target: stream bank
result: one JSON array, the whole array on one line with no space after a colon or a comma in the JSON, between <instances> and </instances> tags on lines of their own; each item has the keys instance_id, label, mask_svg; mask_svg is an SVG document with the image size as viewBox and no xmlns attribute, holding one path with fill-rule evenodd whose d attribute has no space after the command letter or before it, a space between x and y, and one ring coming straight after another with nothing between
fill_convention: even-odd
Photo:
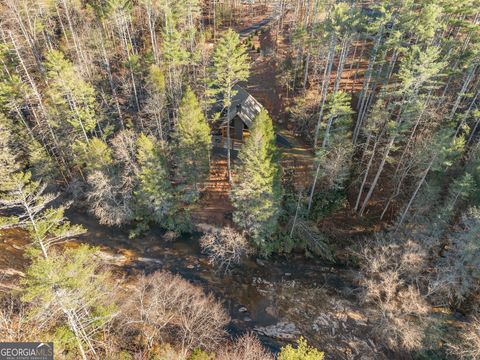
<instances>
[{"instance_id":1,"label":"stream bank","mask_svg":"<svg viewBox=\"0 0 480 360\"><path fill-rule=\"evenodd\" d=\"M198 240L202 234L198 233L173 240L169 234L159 229L153 229L145 235L135 239L128 239L128 229L114 228L102 225L92 216L71 209L66 215L75 224L82 224L88 231L78 239L65 245L74 246L79 243L85 243L100 248L102 260L112 267L115 276L132 280L137 276L163 270L177 274L216 296L223 304L231 318L228 329L232 337L252 331L259 336L263 344L275 352L285 344L303 336L313 345L326 353L326 359L387 359L369 338L370 326L368 319L368 309L359 306L356 296L356 271L337 264L331 264L315 259L307 259L301 255L293 255L289 257L273 256L269 259L251 258L247 259L228 274L220 273L211 267L206 256L201 253ZM23 275L27 263L22 255L29 241L27 233L21 230L10 230L0 235L0 291L8 291L18 288L18 281Z\"/></svg>"},{"instance_id":2,"label":"stream bank","mask_svg":"<svg viewBox=\"0 0 480 360\"><path fill-rule=\"evenodd\" d=\"M355 281L357 271L319 260L307 259L301 255L294 255L290 257L274 256L268 259L248 258L228 274L219 273L209 264L208 259L201 251L198 240L201 234L197 233L172 240L170 234L155 228L143 236L135 239L128 239L128 231L100 225L94 217L73 211L68 217L72 222L84 225L89 231L77 240L100 248L105 259L127 277L164 270L177 274L213 294L223 303L231 318L228 331L234 337L249 330L255 332L266 346L275 351L285 344L303 336L312 344L326 353L328 359L381 359L385 357L368 337L370 327L366 310L358 306Z\"/></svg>"}]
</instances>

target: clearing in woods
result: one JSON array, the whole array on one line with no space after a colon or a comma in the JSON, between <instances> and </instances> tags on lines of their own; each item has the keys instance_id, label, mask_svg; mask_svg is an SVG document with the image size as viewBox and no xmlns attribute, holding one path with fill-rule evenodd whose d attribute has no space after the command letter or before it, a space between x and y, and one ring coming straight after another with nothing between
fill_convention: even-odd
<instances>
[{"instance_id":1,"label":"clearing in woods","mask_svg":"<svg viewBox=\"0 0 480 360\"><path fill-rule=\"evenodd\" d=\"M290 146L281 148L282 157L281 164L284 171L293 174L295 184L298 189L306 189L310 182L311 174L313 170L314 156L311 146L307 145L286 126L286 107L284 89L276 82L277 61L273 53L274 42L270 25L265 19L274 19L273 14L260 21L261 27L254 24L248 28L252 29L251 34L256 33L255 39L260 52L251 49L250 54L253 61L251 71L251 75L247 83L241 85L264 106L271 116L276 128L277 133L289 141ZM193 218L198 222L221 226L231 224L231 215L233 207L230 201L229 194L231 187L228 182L226 157L213 152L211 162L210 175L204 187L199 205L193 211Z\"/></svg>"}]
</instances>

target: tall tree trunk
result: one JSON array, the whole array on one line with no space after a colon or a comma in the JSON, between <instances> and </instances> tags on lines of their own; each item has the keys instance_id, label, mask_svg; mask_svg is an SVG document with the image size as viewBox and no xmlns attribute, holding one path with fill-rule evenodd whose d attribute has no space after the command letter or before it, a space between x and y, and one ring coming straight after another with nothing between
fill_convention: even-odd
<instances>
[{"instance_id":1,"label":"tall tree trunk","mask_svg":"<svg viewBox=\"0 0 480 360\"><path fill-rule=\"evenodd\" d=\"M305 62L304 76L303 85L303 91L306 91L306 88L308 80L308 75L310 62L310 58L311 54L310 53L310 48L307 53L306 59Z\"/></svg>"},{"instance_id":2,"label":"tall tree trunk","mask_svg":"<svg viewBox=\"0 0 480 360\"><path fill-rule=\"evenodd\" d=\"M456 129L455 136L457 136L463 127L464 124L466 119L467 119L470 114L472 110L475 105L476 101L480 94L480 89L476 94L471 103L470 104L469 108L467 110L464 114L462 114L461 120L459 124Z\"/></svg>"},{"instance_id":3,"label":"tall tree trunk","mask_svg":"<svg viewBox=\"0 0 480 360\"><path fill-rule=\"evenodd\" d=\"M358 193L354 209L355 213L357 211L359 206L364 187L365 187L372 164L376 154L376 149L378 145L380 136L374 141L372 152L372 153L367 164L360 188L358 192Z\"/></svg>"},{"instance_id":4,"label":"tall tree trunk","mask_svg":"<svg viewBox=\"0 0 480 360\"><path fill-rule=\"evenodd\" d=\"M316 148L318 141L318 137L322 120L323 120L324 106L326 101L327 95L333 63L335 52L335 44L336 40L332 39L332 44L329 48L322 80L321 97L319 114L315 130L314 141L314 148Z\"/></svg>"},{"instance_id":5,"label":"tall tree trunk","mask_svg":"<svg viewBox=\"0 0 480 360\"><path fill-rule=\"evenodd\" d=\"M28 46L34 57L37 67L41 73L45 72L42 62L42 57L40 52L37 47L34 40L31 35L31 32L28 31L23 21L17 6L16 0L8 0L7 5L12 11L23 36L27 42L29 46ZM10 38L14 39L13 38L11 31L7 30L9 34Z\"/></svg>"},{"instance_id":6,"label":"tall tree trunk","mask_svg":"<svg viewBox=\"0 0 480 360\"><path fill-rule=\"evenodd\" d=\"M355 71L354 78L352 84L352 92L356 91L355 90L355 87L357 83L358 76L359 74L361 61L362 61L366 45L366 41L365 39L362 43L362 47L361 50L360 55L357 62L355 67Z\"/></svg>"},{"instance_id":7,"label":"tall tree trunk","mask_svg":"<svg viewBox=\"0 0 480 360\"><path fill-rule=\"evenodd\" d=\"M292 238L295 229L298 216L300 207L301 200L302 194L302 193L300 190L298 197L296 209L294 218L291 229L290 234L290 238Z\"/></svg>"},{"instance_id":8,"label":"tall tree trunk","mask_svg":"<svg viewBox=\"0 0 480 360\"><path fill-rule=\"evenodd\" d=\"M106 67L110 86L117 111L122 129L125 129L121 110L117 92L116 91L111 70L110 64L106 50L104 44L104 37L102 34L100 42L104 61ZM101 35L103 30L100 30Z\"/></svg>"},{"instance_id":9,"label":"tall tree trunk","mask_svg":"<svg viewBox=\"0 0 480 360\"><path fill-rule=\"evenodd\" d=\"M27 79L33 93L37 99L38 103L44 117L44 123L46 124L54 145L59 150L59 146L57 138L53 130L48 121L48 112L44 106L42 98L34 81L29 72L21 55L15 40L11 32L8 33L10 38L16 54L19 60L25 75Z\"/></svg>"},{"instance_id":10,"label":"tall tree trunk","mask_svg":"<svg viewBox=\"0 0 480 360\"><path fill-rule=\"evenodd\" d=\"M436 158L436 156L434 156L431 160L427 168L424 172L413 193L405 209L401 215L400 219L398 225L397 223L396 231L401 227L410 208L420 189L424 182Z\"/></svg>"},{"instance_id":11,"label":"tall tree trunk","mask_svg":"<svg viewBox=\"0 0 480 360\"><path fill-rule=\"evenodd\" d=\"M70 31L77 55L79 62L79 63L83 65L82 68L85 69L87 75L90 76L90 67L87 60L84 56L80 42L77 36L70 16L69 9L67 4L67 0L62 0Z\"/></svg>"},{"instance_id":12,"label":"tall tree trunk","mask_svg":"<svg viewBox=\"0 0 480 360\"><path fill-rule=\"evenodd\" d=\"M450 115L450 120L454 120L453 119L459 107L464 96L467 91L470 84L474 77L476 70L478 66L476 63L470 70L467 74L464 81L462 85L462 87L456 98L455 102L452 108Z\"/></svg>"},{"instance_id":13,"label":"tall tree trunk","mask_svg":"<svg viewBox=\"0 0 480 360\"><path fill-rule=\"evenodd\" d=\"M227 145L227 169L228 181L230 184L232 180L231 175L231 148L233 144L232 145L230 130L230 118L231 98L232 98L231 93L231 87L228 88L227 96L228 100L227 115Z\"/></svg>"},{"instance_id":14,"label":"tall tree trunk","mask_svg":"<svg viewBox=\"0 0 480 360\"><path fill-rule=\"evenodd\" d=\"M308 205L307 209L307 213L309 213L310 212L313 201L313 198L316 186L320 172L321 165L320 160L319 163L317 165L313 183L311 189L309 197Z\"/></svg>"},{"instance_id":15,"label":"tall tree trunk","mask_svg":"<svg viewBox=\"0 0 480 360\"><path fill-rule=\"evenodd\" d=\"M363 216L364 212L373 193L376 187L381 174L383 172L386 161L393 146L396 136L391 136L389 143L388 143L380 164L376 174L368 192L364 200L361 208L359 214L361 216Z\"/></svg>"},{"instance_id":16,"label":"tall tree trunk","mask_svg":"<svg viewBox=\"0 0 480 360\"><path fill-rule=\"evenodd\" d=\"M359 114L363 114L364 110L366 97L368 93L369 88L372 78L374 65L377 57L377 53L381 43L383 37L384 27L382 26L379 31L376 37L375 42L369 62L368 67L366 72L367 76L367 80L364 82L362 90L359 101ZM353 144L356 144L364 120L363 116L358 116L357 120L353 134Z\"/></svg>"},{"instance_id":17,"label":"tall tree trunk","mask_svg":"<svg viewBox=\"0 0 480 360\"><path fill-rule=\"evenodd\" d=\"M153 17L153 12L152 8L148 5L146 5L147 18L152 48L152 52L154 59L156 65L159 65L159 60L157 42L155 28L155 21Z\"/></svg>"},{"instance_id":18,"label":"tall tree trunk","mask_svg":"<svg viewBox=\"0 0 480 360\"><path fill-rule=\"evenodd\" d=\"M337 72L333 90L335 92L339 90L341 84L341 80L344 68L346 58L348 54L350 46L350 40L347 36L342 42L342 49L340 55L339 61L337 67Z\"/></svg>"}]
</instances>

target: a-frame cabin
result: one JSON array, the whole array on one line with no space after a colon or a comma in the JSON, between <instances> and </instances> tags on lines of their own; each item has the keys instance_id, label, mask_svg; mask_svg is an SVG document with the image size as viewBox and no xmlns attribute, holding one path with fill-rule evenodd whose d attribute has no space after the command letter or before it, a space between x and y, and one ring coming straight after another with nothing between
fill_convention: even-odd
<instances>
[{"instance_id":1,"label":"a-frame cabin","mask_svg":"<svg viewBox=\"0 0 480 360\"><path fill-rule=\"evenodd\" d=\"M233 89L235 94L232 100L230 111L224 109L217 124L213 129L212 133L213 147L218 149L227 149L228 147L227 126L230 126L231 149L238 151L250 134L250 130L256 117L264 108L254 97L241 87L239 85L235 85Z\"/></svg>"}]
</instances>

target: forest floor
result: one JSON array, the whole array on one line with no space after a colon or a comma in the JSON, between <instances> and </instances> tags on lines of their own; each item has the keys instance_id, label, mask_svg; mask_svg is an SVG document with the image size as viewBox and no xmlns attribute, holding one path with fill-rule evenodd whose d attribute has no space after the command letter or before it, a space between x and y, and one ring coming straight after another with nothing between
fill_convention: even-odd
<instances>
[{"instance_id":1,"label":"forest floor","mask_svg":"<svg viewBox=\"0 0 480 360\"><path fill-rule=\"evenodd\" d=\"M210 173L209 178L204 185L204 188L201 193L201 198L198 204L192 211L192 219L194 223L214 225L220 227L232 224L231 217L233 207L229 196L231 187L228 181L227 162L225 158L218 156L213 156L210 165Z\"/></svg>"},{"instance_id":2,"label":"forest floor","mask_svg":"<svg viewBox=\"0 0 480 360\"><path fill-rule=\"evenodd\" d=\"M285 89L278 81L277 77L279 69L279 60L283 55L289 43L280 35L276 40L275 30L276 24L273 24L259 35L260 54L251 54L255 61L246 88L267 110L272 118L277 133L288 140L290 147L281 147L281 164L284 172L291 174L293 182L298 190L306 189L311 181L314 164L314 155L312 147L304 141L301 135L295 133L288 121L288 107L291 101L287 97Z\"/></svg>"}]
</instances>

